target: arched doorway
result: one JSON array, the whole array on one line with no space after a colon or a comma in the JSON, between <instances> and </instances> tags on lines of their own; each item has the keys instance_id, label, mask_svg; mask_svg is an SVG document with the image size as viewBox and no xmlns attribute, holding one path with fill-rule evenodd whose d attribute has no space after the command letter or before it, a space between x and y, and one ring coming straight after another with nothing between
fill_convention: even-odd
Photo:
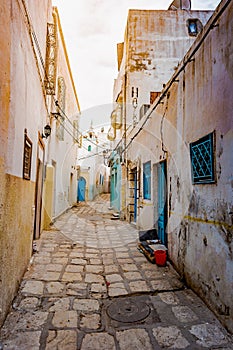
<instances>
[{"instance_id":1,"label":"arched doorway","mask_svg":"<svg viewBox=\"0 0 233 350\"><path fill-rule=\"evenodd\" d=\"M85 201L86 184L86 182L85 178L81 177L80 177L78 181L78 188L77 201L80 202Z\"/></svg>"}]
</instances>

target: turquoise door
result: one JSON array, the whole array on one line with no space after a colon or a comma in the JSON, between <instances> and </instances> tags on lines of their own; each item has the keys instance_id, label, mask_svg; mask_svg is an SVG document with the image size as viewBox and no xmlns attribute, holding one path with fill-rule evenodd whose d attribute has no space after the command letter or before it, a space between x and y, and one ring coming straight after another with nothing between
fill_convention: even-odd
<instances>
[{"instance_id":1,"label":"turquoise door","mask_svg":"<svg viewBox=\"0 0 233 350\"><path fill-rule=\"evenodd\" d=\"M166 224L167 226L167 191L166 170L166 161L164 161L158 164L158 236L162 243L162 244L167 245Z\"/></svg>"},{"instance_id":2,"label":"turquoise door","mask_svg":"<svg viewBox=\"0 0 233 350\"><path fill-rule=\"evenodd\" d=\"M86 180L82 177L80 177L78 181L78 196L77 201L80 202L85 201L85 197L86 185Z\"/></svg>"}]
</instances>

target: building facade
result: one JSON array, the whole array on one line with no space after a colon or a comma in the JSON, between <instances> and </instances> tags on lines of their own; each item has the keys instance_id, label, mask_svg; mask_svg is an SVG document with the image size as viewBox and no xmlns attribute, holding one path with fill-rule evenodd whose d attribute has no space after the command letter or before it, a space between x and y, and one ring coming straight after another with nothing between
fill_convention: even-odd
<instances>
[{"instance_id":1,"label":"building facade","mask_svg":"<svg viewBox=\"0 0 233 350\"><path fill-rule=\"evenodd\" d=\"M168 81L176 69L177 65L194 41L196 37L212 14L212 11L192 11L190 1L180 1L178 8L174 1L168 10L129 10L125 34L124 42L117 45L118 59L118 66L119 72L114 84L114 89L113 100L115 104L115 108L111 116L111 127L109 131L109 139L113 140L113 147L118 155L112 156L112 180L116 177L121 190L112 204L120 211L122 217L127 217L131 222L136 220L138 204L134 202L133 197L139 197L138 189L139 177L136 163L133 167L130 175L131 181L132 202L128 205L125 198L126 190L125 185L127 180L122 176L127 176L127 171L125 168L127 152L122 152L126 145L126 139L130 134L161 92L164 84ZM117 186L111 183L112 188ZM118 167L118 163L123 165Z\"/></svg>"},{"instance_id":2,"label":"building facade","mask_svg":"<svg viewBox=\"0 0 233 350\"><path fill-rule=\"evenodd\" d=\"M232 62L233 48L232 44L233 12L232 1L222 0L216 10L191 47L181 60L171 78L163 87L162 91L126 138L126 165L128 177L126 195L126 207L134 206L133 217L139 228L145 229L155 227L158 231L159 238L167 247L170 260L189 286L202 297L226 327L233 332L233 306L232 299L233 277L233 267L232 214L233 210L232 191L232 149L233 71Z\"/></svg>"},{"instance_id":3,"label":"building facade","mask_svg":"<svg viewBox=\"0 0 233 350\"><path fill-rule=\"evenodd\" d=\"M31 257L33 240L38 238L43 227L51 222L52 217L57 215L74 202L73 194L76 190L71 180L72 169L71 164L75 166L75 150L68 154L73 143L73 136L65 141L57 153L58 143L55 139L55 107L55 100L61 108L63 100L67 101L67 114L77 116L79 107L73 83L57 11L53 8L50 0L44 0L35 2L30 0L8 1L3 0L0 5L0 15L1 19L0 36L1 66L0 70L1 88L0 104L1 108L0 171L0 266L0 323L1 325L7 312ZM63 193L66 192L67 201L61 205L58 209L52 209L54 198L61 197L57 187L53 186L53 175L51 175L50 166L53 160L61 165L64 160L66 154L69 159L67 168L63 167L63 171L60 175L63 179ZM60 93L58 86L63 84L60 77L64 78L68 99ZM57 184L61 180L56 177ZM70 188L68 194L68 183Z\"/></svg>"}]
</instances>

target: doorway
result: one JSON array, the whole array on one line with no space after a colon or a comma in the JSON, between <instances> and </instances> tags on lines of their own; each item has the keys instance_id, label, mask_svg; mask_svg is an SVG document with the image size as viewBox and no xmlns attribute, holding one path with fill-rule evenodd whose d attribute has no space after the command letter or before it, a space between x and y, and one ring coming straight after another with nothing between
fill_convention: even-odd
<instances>
[{"instance_id":1,"label":"doorway","mask_svg":"<svg viewBox=\"0 0 233 350\"><path fill-rule=\"evenodd\" d=\"M80 177L78 181L78 196L77 200L78 202L82 202L85 201L86 184L86 182L85 178L81 177Z\"/></svg>"},{"instance_id":2,"label":"doorway","mask_svg":"<svg viewBox=\"0 0 233 350\"><path fill-rule=\"evenodd\" d=\"M158 202L157 206L158 212L158 238L161 240L162 244L166 245L167 247L167 235L166 231L167 221L167 176L166 161L163 161L157 164L157 188Z\"/></svg>"}]
</instances>

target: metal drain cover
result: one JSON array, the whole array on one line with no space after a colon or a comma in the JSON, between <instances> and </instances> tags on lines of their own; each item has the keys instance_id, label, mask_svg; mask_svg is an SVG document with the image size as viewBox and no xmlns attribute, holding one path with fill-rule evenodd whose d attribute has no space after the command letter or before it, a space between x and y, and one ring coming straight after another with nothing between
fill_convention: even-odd
<instances>
[{"instance_id":1,"label":"metal drain cover","mask_svg":"<svg viewBox=\"0 0 233 350\"><path fill-rule=\"evenodd\" d=\"M138 301L136 302L129 300L118 300L114 302L107 308L107 312L108 316L114 320L125 323L131 323L139 321L141 321L147 317L150 313L150 308L146 303Z\"/></svg>"}]
</instances>

